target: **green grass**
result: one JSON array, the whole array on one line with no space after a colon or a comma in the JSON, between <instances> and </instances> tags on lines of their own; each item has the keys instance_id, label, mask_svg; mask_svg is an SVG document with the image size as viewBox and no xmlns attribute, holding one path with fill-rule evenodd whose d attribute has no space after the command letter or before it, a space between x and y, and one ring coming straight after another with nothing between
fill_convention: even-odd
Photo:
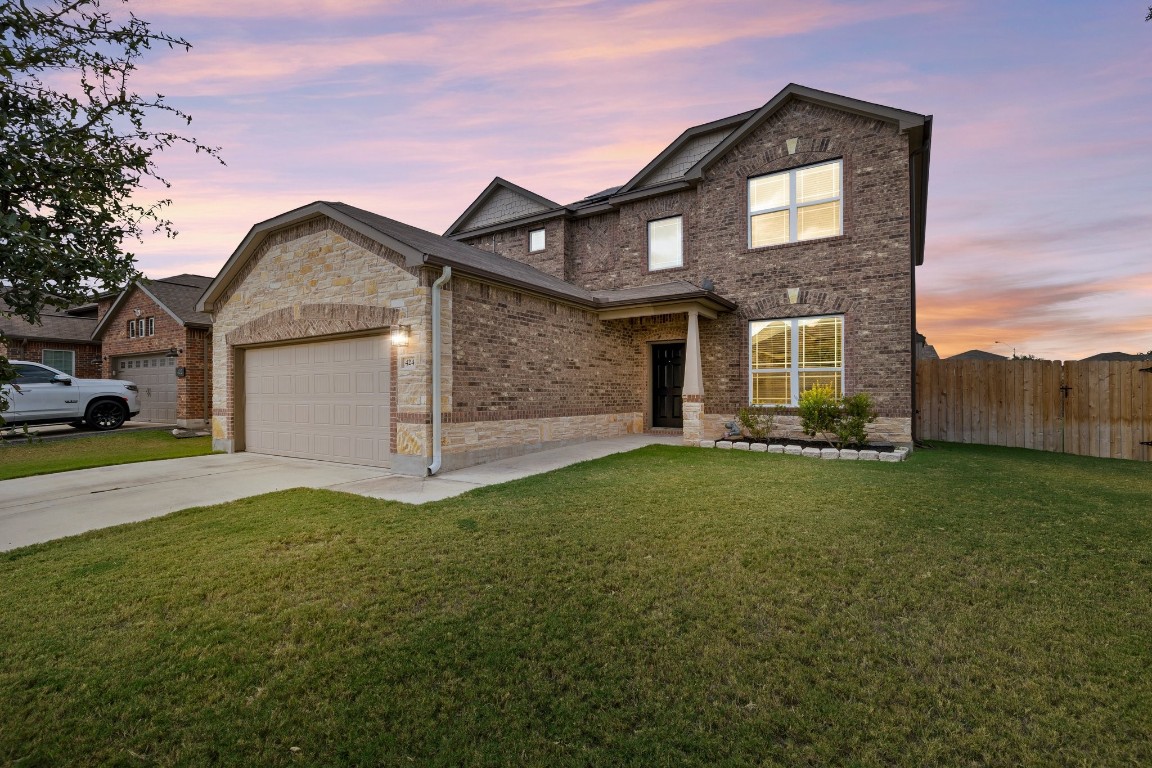
<instances>
[{"instance_id":1,"label":"green grass","mask_svg":"<svg viewBox=\"0 0 1152 768\"><path fill-rule=\"evenodd\" d=\"M30 443L9 441L0 444L0 480L80 469L145 461L211 454L211 440L207 437L177 439L165 430L147 430L56 440L45 440Z\"/></svg>"},{"instance_id":2,"label":"green grass","mask_svg":"<svg viewBox=\"0 0 1152 768\"><path fill-rule=\"evenodd\" d=\"M944 445L901 464L826 462L779 456L656 446L419 507L319 491L287 491L0 554L0 765L198 765L854 765L1148 765L1152 757L1152 465L1004 449Z\"/></svg>"}]
</instances>

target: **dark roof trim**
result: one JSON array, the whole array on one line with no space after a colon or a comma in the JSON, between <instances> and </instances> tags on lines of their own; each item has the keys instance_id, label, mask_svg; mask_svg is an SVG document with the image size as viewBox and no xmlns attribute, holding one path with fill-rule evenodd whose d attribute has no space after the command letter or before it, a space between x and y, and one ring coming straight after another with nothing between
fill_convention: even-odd
<instances>
[{"instance_id":1,"label":"dark roof trim","mask_svg":"<svg viewBox=\"0 0 1152 768\"><path fill-rule=\"evenodd\" d=\"M610 199L610 205L629 202L692 188L694 184L678 179L652 186L640 188L631 192L614 195Z\"/></svg>"},{"instance_id":2,"label":"dark roof trim","mask_svg":"<svg viewBox=\"0 0 1152 768\"><path fill-rule=\"evenodd\" d=\"M564 207L557 203L497 176L492 181L445 232L444 236L451 236L458 233L460 228L475 212L481 208L498 189L504 188L550 209L556 209Z\"/></svg>"},{"instance_id":3,"label":"dark roof trim","mask_svg":"<svg viewBox=\"0 0 1152 768\"><path fill-rule=\"evenodd\" d=\"M755 110L746 112L717 120L687 129L624 185L618 189L616 195L623 195L637 188L641 181L661 166L664 162L675 154L686 143L697 136L730 127L734 128L755 114Z\"/></svg>"},{"instance_id":4,"label":"dark roof trim","mask_svg":"<svg viewBox=\"0 0 1152 768\"><path fill-rule=\"evenodd\" d=\"M562 217L571 212L566 208L562 208L546 211L516 219L511 219L480 228L444 235L454 240L468 239L510 229L512 224L518 227L551 220Z\"/></svg>"},{"instance_id":5,"label":"dark roof trim","mask_svg":"<svg viewBox=\"0 0 1152 768\"><path fill-rule=\"evenodd\" d=\"M593 302L591 293L574 285L568 291L560 287L548 287L526 281L473 264L465 264L449 257L431 254L420 254L416 257L407 259L406 263L407 267L432 266L443 267L447 266L460 273L478 277L488 281L553 298L557 298L583 306L592 306Z\"/></svg>"},{"instance_id":6,"label":"dark roof trim","mask_svg":"<svg viewBox=\"0 0 1152 768\"><path fill-rule=\"evenodd\" d=\"M807 87L792 83L782 90L721 142L685 174L686 179L701 180L705 171L792 99L797 99L879 120L896 124L901 132L905 132L921 126L928 118L922 115Z\"/></svg>"},{"instance_id":7,"label":"dark roof trim","mask_svg":"<svg viewBox=\"0 0 1152 768\"><path fill-rule=\"evenodd\" d=\"M152 301L162 309L174 320L182 326L188 325L179 317L163 302L151 292L147 290L143 284L144 280L138 280L121 292L108 310L99 321L93 330L91 338L95 340L99 338L114 314L134 288L139 288Z\"/></svg>"},{"instance_id":8,"label":"dark roof trim","mask_svg":"<svg viewBox=\"0 0 1152 768\"><path fill-rule=\"evenodd\" d=\"M926 116L922 126L910 132L909 178L910 184L910 231L913 262L916 266L923 265L925 257L926 227L932 124L932 116Z\"/></svg>"}]
</instances>

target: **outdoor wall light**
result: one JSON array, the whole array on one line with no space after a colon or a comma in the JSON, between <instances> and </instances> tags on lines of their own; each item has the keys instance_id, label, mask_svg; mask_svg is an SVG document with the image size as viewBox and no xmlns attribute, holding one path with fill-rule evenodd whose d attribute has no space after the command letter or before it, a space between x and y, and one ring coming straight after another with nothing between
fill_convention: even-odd
<instances>
[{"instance_id":1,"label":"outdoor wall light","mask_svg":"<svg viewBox=\"0 0 1152 768\"><path fill-rule=\"evenodd\" d=\"M171 358L175 358L179 356L184 350L172 347L165 353L165 357Z\"/></svg>"},{"instance_id":2,"label":"outdoor wall light","mask_svg":"<svg viewBox=\"0 0 1152 768\"><path fill-rule=\"evenodd\" d=\"M410 336L410 327L403 325L397 325L392 328L391 337L392 345L396 347L404 347L408 344Z\"/></svg>"}]
</instances>

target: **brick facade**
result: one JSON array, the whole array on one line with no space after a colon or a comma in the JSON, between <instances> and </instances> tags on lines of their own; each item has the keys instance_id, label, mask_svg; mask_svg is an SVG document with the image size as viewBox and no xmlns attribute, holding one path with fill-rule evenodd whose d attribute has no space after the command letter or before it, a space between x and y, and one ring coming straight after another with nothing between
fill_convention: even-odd
<instances>
[{"instance_id":1,"label":"brick facade","mask_svg":"<svg viewBox=\"0 0 1152 768\"><path fill-rule=\"evenodd\" d=\"M806 102L793 101L772 116L711 167L697 187L619 205L615 211L553 224L566 226L564 279L588 289L601 290L686 280L697 285L711 279L717 293L737 303L738 311L700 324L705 423L713 425L729 419L748 399L748 321L825 314L844 314L845 391L871 393L883 420L874 433L903 443L911 440L912 392L912 262L910 236L908 141L893 124ZM751 177L834 159L843 159L844 234L832 238L753 249L747 246L747 181ZM673 215L683 215L684 267L650 272L647 268L647 222ZM531 263L525 244L528 227L513 228L461 241ZM799 289L797 303L790 303L788 289ZM789 153L788 139L798 139Z\"/></svg>"},{"instance_id":2,"label":"brick facade","mask_svg":"<svg viewBox=\"0 0 1152 768\"><path fill-rule=\"evenodd\" d=\"M685 438L717 436L749 397L749 321L831 314L844 316L844 391L871 393L881 415L872 435L907 444L912 422L913 254L909 172L910 138L890 122L796 98L785 103L708 168L698 182L659 194L625 198L589 215L575 207L541 222L489 224L483 233L456 236L461 242L526 264L587 291L604 291L681 282L706 285L736 310L700 314L699 333L703 396L684 396ZM466 253L443 292L442 417L444 469L574 441L639 431L651 426L651 344L688 338L688 310L603 314L587 300L503 282L482 271L468 272L476 258ZM212 360L214 445L225 450L243 450L242 386L235 373L247 347L384 331L399 322L410 329L409 345L391 359L390 443L394 470L421 473L431 454L431 285L441 268L421 266L435 235L413 235L414 253L400 254L357 225L373 226L368 218L339 219L347 212L318 202L307 212L275 219L247 254L211 288L216 334ZM835 237L754 249L748 247L748 178L834 159L843 160L843 232ZM683 216L684 266L666 270L648 271L647 222L673 215ZM544 227L547 247L529 253L528 232ZM795 430L797 418L786 411L777 424Z\"/></svg>"},{"instance_id":3,"label":"brick facade","mask_svg":"<svg viewBox=\"0 0 1152 768\"><path fill-rule=\"evenodd\" d=\"M141 355L162 355L175 348L178 352L175 366L184 367L186 375L176 380L177 398L176 417L178 425L193 428L206 426L210 399L211 343L212 329L185 327L137 286L131 286L129 292L107 318L101 335L104 377L131 379L130 374L121 375L114 367L119 357ZM128 321L146 321L150 317L154 323L154 335L129 337Z\"/></svg>"},{"instance_id":4,"label":"brick facade","mask_svg":"<svg viewBox=\"0 0 1152 768\"><path fill-rule=\"evenodd\" d=\"M43 351L48 350L62 350L74 352L75 370L74 375L80 378L102 378L100 361L101 351L98 343L61 342L32 339L17 339L9 342L7 346L0 342L0 354L10 358L43 363Z\"/></svg>"}]
</instances>

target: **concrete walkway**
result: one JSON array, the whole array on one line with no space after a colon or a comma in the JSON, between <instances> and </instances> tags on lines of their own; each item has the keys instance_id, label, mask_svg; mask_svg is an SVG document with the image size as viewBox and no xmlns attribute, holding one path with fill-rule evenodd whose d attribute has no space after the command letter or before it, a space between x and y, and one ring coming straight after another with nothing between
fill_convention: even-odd
<instances>
[{"instance_id":1,"label":"concrete walkway","mask_svg":"<svg viewBox=\"0 0 1152 768\"><path fill-rule=\"evenodd\" d=\"M448 498L484 486L500 483L656 443L681 444L679 436L636 435L590 442L503 460L425 478L395 475L384 469L246 453L223 454L122 465L0 481L0 552L114 525L161 516L185 508L226 502L264 493L298 487L321 488L416 504Z\"/></svg>"}]
</instances>

